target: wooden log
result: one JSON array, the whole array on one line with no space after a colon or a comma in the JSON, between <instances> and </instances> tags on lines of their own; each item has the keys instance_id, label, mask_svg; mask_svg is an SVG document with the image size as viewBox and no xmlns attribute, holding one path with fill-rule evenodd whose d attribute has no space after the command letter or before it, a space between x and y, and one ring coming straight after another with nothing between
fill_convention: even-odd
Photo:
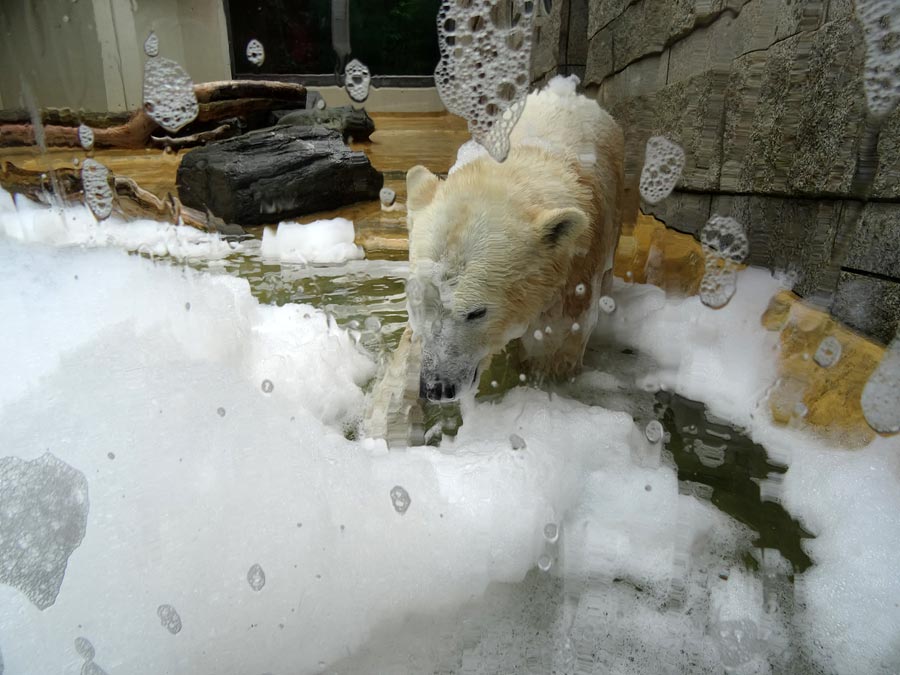
<instances>
[{"instance_id":1,"label":"wooden log","mask_svg":"<svg viewBox=\"0 0 900 675\"><path fill-rule=\"evenodd\" d=\"M143 218L186 225L205 231L218 231L228 235L241 235L243 231L203 211L184 206L176 196L169 194L165 200L142 188L131 177L113 176L111 186L115 193L114 208L118 214L130 219ZM50 195L55 195L63 204L81 203L83 199L83 189L80 171L69 167L60 168L50 172L33 171L19 168L7 161L0 171L0 184L7 192L22 194L35 202L50 205Z\"/></svg>"},{"instance_id":2,"label":"wooden log","mask_svg":"<svg viewBox=\"0 0 900 675\"><path fill-rule=\"evenodd\" d=\"M306 91L301 85L279 82L249 81L223 81L197 84L195 90L199 104L198 116L189 130L185 130L188 135L204 132L207 128L196 128L197 123L209 123L217 127L223 120L234 118L250 121L249 128L256 128L267 124L269 111L305 105ZM126 122L94 129L94 147L135 149L146 147L150 142L151 135L159 127L142 109L130 114ZM44 110L41 117L48 122L43 126L46 146L79 147L77 132L78 117L67 111L64 115ZM0 147L27 146L36 144L34 130L29 118L19 119L19 114L14 112L6 116L11 122L0 121ZM84 117L102 120L102 115L83 113Z\"/></svg>"},{"instance_id":3,"label":"wooden log","mask_svg":"<svg viewBox=\"0 0 900 675\"><path fill-rule=\"evenodd\" d=\"M249 225L267 224L309 213L333 209L357 201L377 199L384 176L372 167L365 153L352 151L342 141L338 132L320 127L297 127L284 125L248 133L233 139L214 142L185 154L177 171L178 194L183 203L199 210L209 210L226 221Z\"/></svg>"}]
</instances>

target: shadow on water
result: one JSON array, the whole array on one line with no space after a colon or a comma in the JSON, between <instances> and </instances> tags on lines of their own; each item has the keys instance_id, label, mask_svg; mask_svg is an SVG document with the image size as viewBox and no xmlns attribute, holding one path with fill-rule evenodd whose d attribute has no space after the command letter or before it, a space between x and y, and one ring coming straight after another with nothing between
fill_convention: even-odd
<instances>
[{"instance_id":1,"label":"shadow on water","mask_svg":"<svg viewBox=\"0 0 900 675\"><path fill-rule=\"evenodd\" d=\"M710 500L718 509L748 526L758 534L753 545L766 549L777 549L793 566L795 573L801 573L813 563L802 548L802 540L812 536L776 502L766 500L761 497L760 481L770 478L777 483L777 475L785 473L786 467L771 463L764 448L748 439L725 421L712 419L704 404L661 391L656 397L661 407L661 422L671 437L667 445L678 469L678 479L687 486L702 485L711 489Z\"/></svg>"}]
</instances>

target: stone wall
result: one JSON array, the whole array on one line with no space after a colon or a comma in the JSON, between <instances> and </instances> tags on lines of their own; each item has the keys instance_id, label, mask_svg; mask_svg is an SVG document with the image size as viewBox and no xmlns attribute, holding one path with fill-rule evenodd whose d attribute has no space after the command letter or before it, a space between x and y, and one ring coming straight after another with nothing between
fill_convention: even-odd
<instances>
[{"instance_id":1,"label":"stone wall","mask_svg":"<svg viewBox=\"0 0 900 675\"><path fill-rule=\"evenodd\" d=\"M712 214L731 215L746 225L751 242L751 263L798 275L795 291L830 302L833 313L850 325L886 343L894 334L900 314L900 108L883 124L878 143L879 166L863 209L852 186L867 115L862 80L864 47L851 0L557 0L539 26L533 60L533 80L537 85L557 73L580 75L585 89L617 118L627 133L627 172L633 179L640 173L646 139L661 134L684 146L687 162L676 192L659 206L641 205L676 229L695 234Z\"/></svg>"}]
</instances>

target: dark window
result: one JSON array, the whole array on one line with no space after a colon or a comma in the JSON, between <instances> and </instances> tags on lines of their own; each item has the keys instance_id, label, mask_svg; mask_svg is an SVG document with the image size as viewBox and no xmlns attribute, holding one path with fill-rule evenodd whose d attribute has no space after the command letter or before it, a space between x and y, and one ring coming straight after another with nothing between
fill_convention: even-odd
<instances>
[{"instance_id":1,"label":"dark window","mask_svg":"<svg viewBox=\"0 0 900 675\"><path fill-rule=\"evenodd\" d=\"M227 0L227 11L230 33L234 76L249 76L263 74L305 75L335 73L336 57L331 44L331 0ZM351 58L356 58L368 67L373 77L410 75L431 76L439 59L436 30L436 18L441 0L349 0ZM248 61L245 52L247 43L254 38L264 44L265 62L258 68Z\"/></svg>"}]
</instances>

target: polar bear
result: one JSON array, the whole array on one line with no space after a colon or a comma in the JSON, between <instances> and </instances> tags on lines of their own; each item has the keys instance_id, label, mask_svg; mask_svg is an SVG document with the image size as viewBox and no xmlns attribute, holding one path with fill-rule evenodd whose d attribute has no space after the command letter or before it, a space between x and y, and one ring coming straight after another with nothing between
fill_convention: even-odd
<instances>
[{"instance_id":1,"label":"polar bear","mask_svg":"<svg viewBox=\"0 0 900 675\"><path fill-rule=\"evenodd\" d=\"M385 415L406 414L417 396L437 401L452 400L473 387L492 357L518 338L530 370L551 377L568 375L580 366L587 341L599 315L598 299L611 288L614 251L619 235L623 194L623 134L615 120L594 101L576 93L577 78L556 77L540 92L531 93L510 138L511 149L506 160L500 164L473 142L465 144L445 181L419 165L407 172L410 277L407 288L410 325L372 397L366 424L371 435L386 433Z\"/></svg>"}]
</instances>

